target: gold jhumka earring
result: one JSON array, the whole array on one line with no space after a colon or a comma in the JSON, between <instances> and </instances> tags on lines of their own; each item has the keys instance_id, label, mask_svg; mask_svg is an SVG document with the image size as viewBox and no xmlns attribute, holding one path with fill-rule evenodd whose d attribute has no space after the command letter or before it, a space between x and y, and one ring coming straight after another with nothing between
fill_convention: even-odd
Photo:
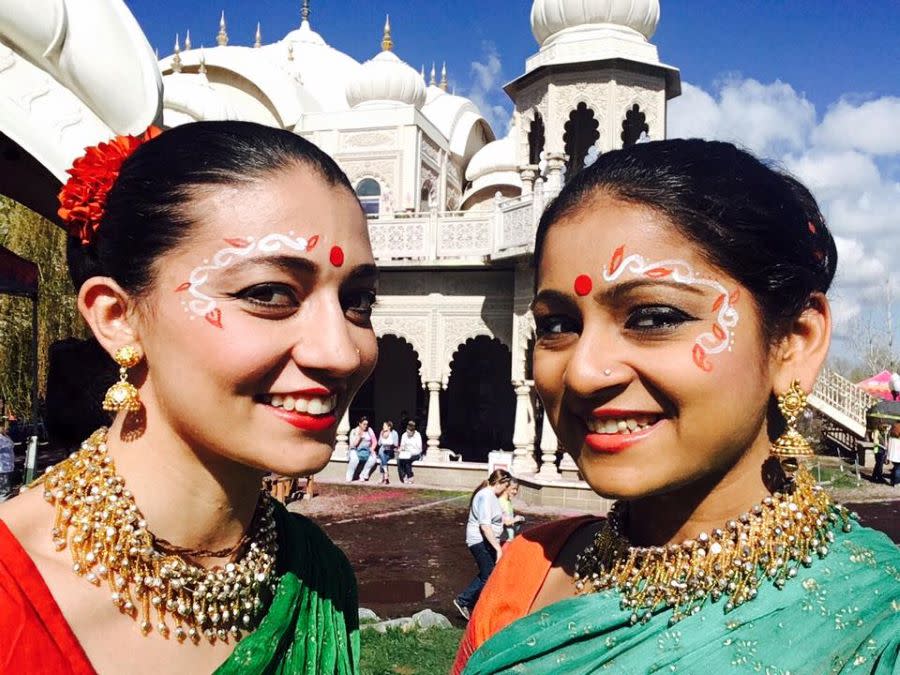
<instances>
[{"instance_id":1,"label":"gold jhumka earring","mask_svg":"<svg viewBox=\"0 0 900 675\"><path fill-rule=\"evenodd\" d=\"M787 391L777 397L778 407L784 418L787 428L771 446L771 455L779 460L785 468L796 467L798 457L805 457L814 455L813 450L807 439L796 430L795 425L797 419L807 405L807 396L801 387L798 380L793 380Z\"/></svg>"},{"instance_id":2,"label":"gold jhumka earring","mask_svg":"<svg viewBox=\"0 0 900 675\"><path fill-rule=\"evenodd\" d=\"M103 403L103 409L112 412L118 412L123 410L129 412L136 412L142 409L138 391L127 379L127 370L137 365L142 360L142 355L138 348L131 346L125 346L118 349L113 358L119 366L119 381L112 385L106 392Z\"/></svg>"}]
</instances>

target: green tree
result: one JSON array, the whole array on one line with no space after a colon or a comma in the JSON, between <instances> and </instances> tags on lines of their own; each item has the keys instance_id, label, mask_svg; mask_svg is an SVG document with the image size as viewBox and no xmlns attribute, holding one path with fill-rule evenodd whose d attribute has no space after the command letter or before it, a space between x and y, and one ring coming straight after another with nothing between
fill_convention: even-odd
<instances>
[{"instance_id":1,"label":"green tree","mask_svg":"<svg viewBox=\"0 0 900 675\"><path fill-rule=\"evenodd\" d=\"M68 274L65 253L65 234L62 229L13 200L0 195L0 244L22 257L37 264L39 268L38 351L39 399L44 396L47 373L49 347L54 341L68 337L86 337L87 329L77 310L76 299ZM0 296L0 395L9 410L21 417L29 417L31 408L31 382L33 358L32 341L31 301L27 298Z\"/></svg>"}]
</instances>

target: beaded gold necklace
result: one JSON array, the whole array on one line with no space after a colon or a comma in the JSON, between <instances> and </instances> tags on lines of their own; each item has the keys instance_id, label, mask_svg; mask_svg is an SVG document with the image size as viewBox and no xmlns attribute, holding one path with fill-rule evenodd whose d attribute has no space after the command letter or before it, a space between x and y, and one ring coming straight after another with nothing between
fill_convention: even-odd
<instances>
[{"instance_id":1,"label":"beaded gold necklace","mask_svg":"<svg viewBox=\"0 0 900 675\"><path fill-rule=\"evenodd\" d=\"M243 631L254 628L258 622L265 599L274 586L277 545L273 506L267 495L261 497L244 557L223 567L207 569L191 564L179 556L160 551L123 479L116 474L113 460L107 453L106 441L107 429L97 431L71 456L48 470L39 482L44 484L44 498L55 506L56 513L52 536L56 550L70 549L74 572L96 586L108 584L113 604L135 620L139 615L141 631L146 635L152 631L151 615L155 612L157 632L166 637L170 634L169 622L174 623L174 635L180 642L188 638L197 643L203 635L209 641L233 639L239 640Z\"/></svg>"},{"instance_id":2,"label":"beaded gold necklace","mask_svg":"<svg viewBox=\"0 0 900 675\"><path fill-rule=\"evenodd\" d=\"M796 474L790 494L776 492L736 520L728 521L725 528L698 535L696 539L657 547L634 547L623 534L627 513L621 501L616 503L591 544L576 559L575 585L577 594L614 589L621 594L621 609L631 611L630 623L647 622L657 610L673 607L670 625L697 612L709 600L715 602L726 595L725 612L756 597L761 580L770 579L778 589L796 575L799 566L811 566L814 556L823 557L829 553L828 545L835 539L831 528L840 521L844 531L849 531L851 514L842 506L834 504L805 468L800 468Z\"/></svg>"}]
</instances>

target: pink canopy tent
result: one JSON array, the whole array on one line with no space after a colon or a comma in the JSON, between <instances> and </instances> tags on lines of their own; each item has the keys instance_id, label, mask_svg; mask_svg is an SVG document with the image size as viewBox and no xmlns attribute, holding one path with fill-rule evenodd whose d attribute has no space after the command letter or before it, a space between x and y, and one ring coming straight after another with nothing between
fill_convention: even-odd
<instances>
[{"instance_id":1,"label":"pink canopy tent","mask_svg":"<svg viewBox=\"0 0 900 675\"><path fill-rule=\"evenodd\" d=\"M886 400L894 400L889 388L889 382L891 375L891 371L885 370L860 382L855 385L861 388L872 396Z\"/></svg>"}]
</instances>

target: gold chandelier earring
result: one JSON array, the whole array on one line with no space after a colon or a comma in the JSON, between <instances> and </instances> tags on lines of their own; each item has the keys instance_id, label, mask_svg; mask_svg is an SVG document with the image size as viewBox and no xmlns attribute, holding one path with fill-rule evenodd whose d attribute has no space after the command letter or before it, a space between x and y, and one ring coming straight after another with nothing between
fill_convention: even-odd
<instances>
[{"instance_id":1,"label":"gold chandelier earring","mask_svg":"<svg viewBox=\"0 0 900 675\"><path fill-rule=\"evenodd\" d=\"M138 390L135 386L128 382L127 375L128 369L137 365L143 357L139 349L130 345L119 348L114 355L114 360L119 366L119 381L114 384L107 390L103 403L103 409L112 412L118 412L123 410L129 412L137 412L142 408Z\"/></svg>"},{"instance_id":2,"label":"gold chandelier earring","mask_svg":"<svg viewBox=\"0 0 900 675\"><path fill-rule=\"evenodd\" d=\"M795 425L796 421L807 405L807 395L802 389L798 380L793 380L787 391L777 396L778 407L785 421L787 428L771 446L771 455L779 460L786 469L796 468L797 464L796 457L813 456L813 450L808 440L796 430Z\"/></svg>"}]
</instances>

